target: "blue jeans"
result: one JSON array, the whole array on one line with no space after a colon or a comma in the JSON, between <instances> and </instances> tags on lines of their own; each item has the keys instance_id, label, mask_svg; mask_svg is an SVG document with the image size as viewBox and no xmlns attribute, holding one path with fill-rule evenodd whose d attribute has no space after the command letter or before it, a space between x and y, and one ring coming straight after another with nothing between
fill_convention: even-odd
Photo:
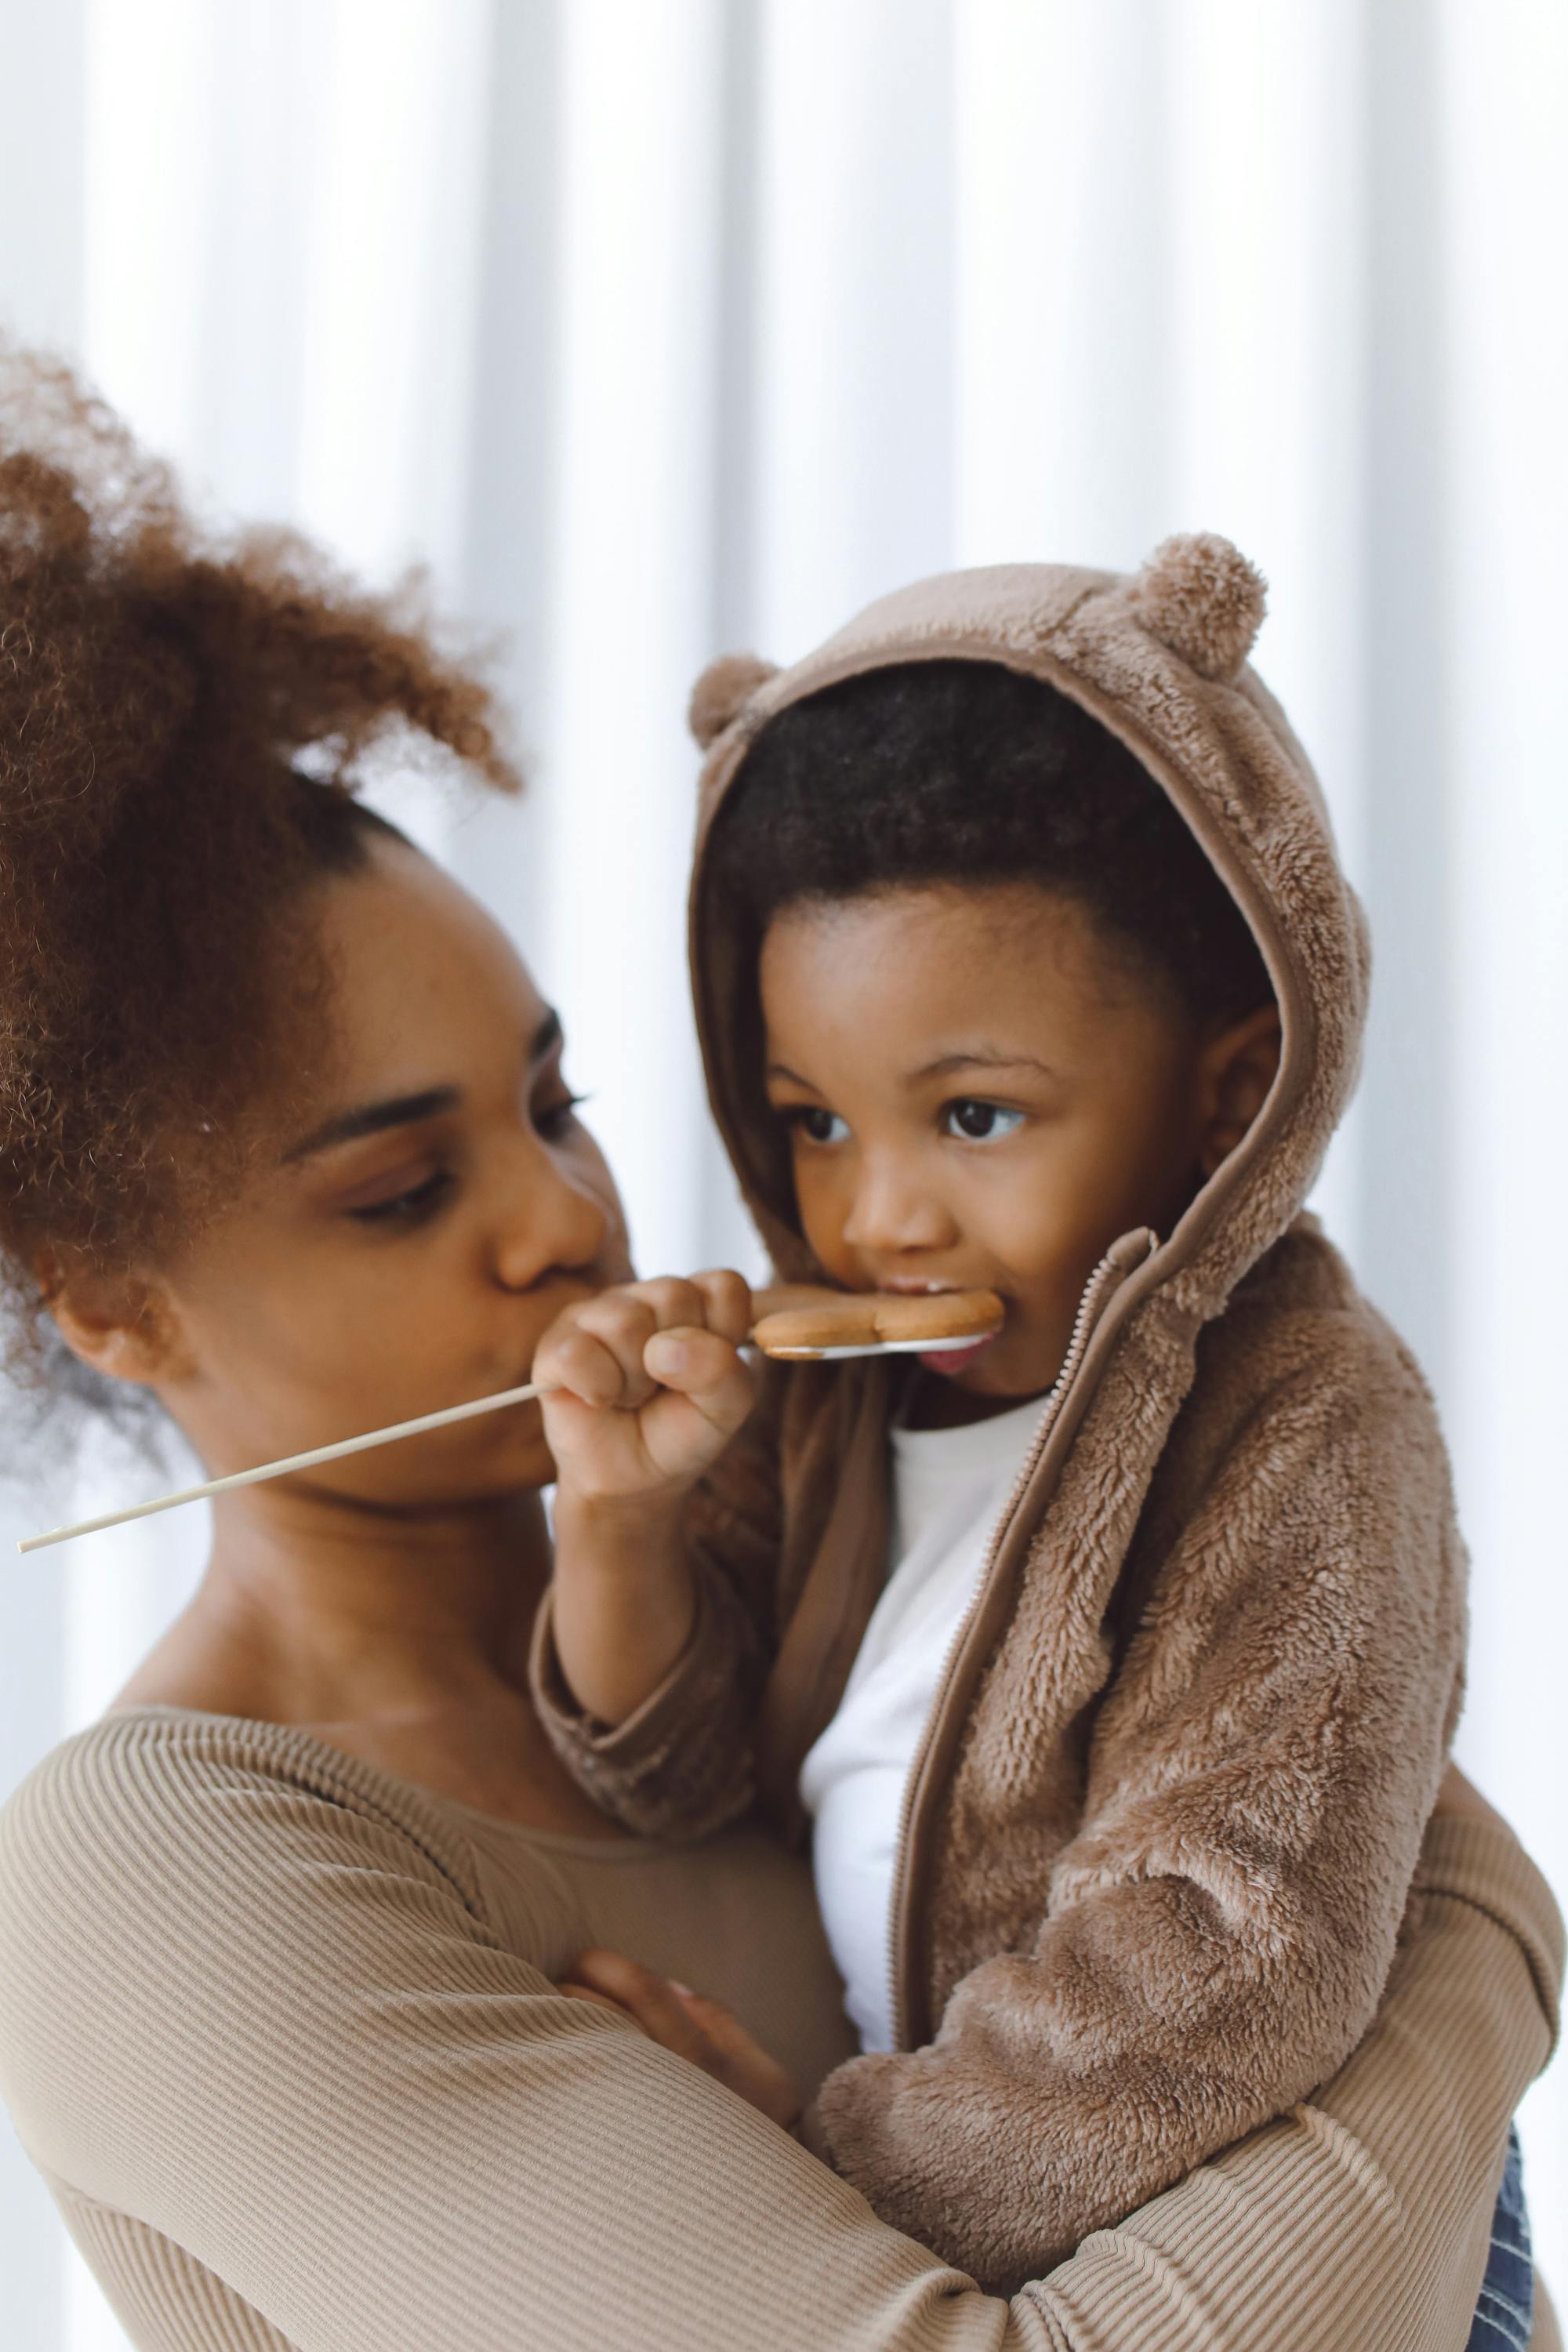
<instances>
[{"instance_id":1,"label":"blue jeans","mask_svg":"<svg viewBox=\"0 0 1568 2352\"><path fill-rule=\"evenodd\" d=\"M1489 2260L1466 2352L1526 2352L1532 2324L1533 2278L1529 2225L1522 2188L1521 2154L1517 2131L1510 2126L1504 2174L1494 2217Z\"/></svg>"}]
</instances>

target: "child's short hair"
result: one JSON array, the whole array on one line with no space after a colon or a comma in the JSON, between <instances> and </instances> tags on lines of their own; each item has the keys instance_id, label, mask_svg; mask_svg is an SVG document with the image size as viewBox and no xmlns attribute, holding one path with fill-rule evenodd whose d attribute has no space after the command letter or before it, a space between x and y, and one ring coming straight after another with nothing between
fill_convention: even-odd
<instances>
[{"instance_id":1,"label":"child's short hair","mask_svg":"<svg viewBox=\"0 0 1568 2352\"><path fill-rule=\"evenodd\" d=\"M839 900L899 887L1027 881L1078 900L1149 977L1166 984L1198 1024L1238 1018L1272 999L1261 955L1242 913L1163 789L1118 738L1051 686L987 660L945 659L896 665L858 674L789 706L762 729L714 831L714 879L753 922L759 940L773 915L802 900Z\"/></svg>"}]
</instances>

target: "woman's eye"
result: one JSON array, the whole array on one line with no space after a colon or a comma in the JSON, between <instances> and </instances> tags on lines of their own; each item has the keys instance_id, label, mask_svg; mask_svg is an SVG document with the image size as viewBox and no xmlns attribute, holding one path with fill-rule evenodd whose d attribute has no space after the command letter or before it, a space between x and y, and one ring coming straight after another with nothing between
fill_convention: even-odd
<instances>
[{"instance_id":1,"label":"woman's eye","mask_svg":"<svg viewBox=\"0 0 1568 2352\"><path fill-rule=\"evenodd\" d=\"M983 1100L965 1097L947 1105L942 1115L947 1132L965 1139L979 1141L994 1140L1016 1131L1023 1122L1024 1113Z\"/></svg>"},{"instance_id":2,"label":"woman's eye","mask_svg":"<svg viewBox=\"0 0 1568 2352\"><path fill-rule=\"evenodd\" d=\"M532 1115L535 1129L546 1141L553 1141L575 1122L575 1112L587 1097L569 1093L565 1097L537 1108Z\"/></svg>"},{"instance_id":3,"label":"woman's eye","mask_svg":"<svg viewBox=\"0 0 1568 2352\"><path fill-rule=\"evenodd\" d=\"M356 1222L386 1223L413 1226L430 1215L445 1197L453 1181L451 1171L439 1168L417 1184L396 1195L347 1212Z\"/></svg>"},{"instance_id":4,"label":"woman's eye","mask_svg":"<svg viewBox=\"0 0 1568 2352\"><path fill-rule=\"evenodd\" d=\"M797 1106L791 1108L786 1115L792 1130L814 1145L830 1145L843 1141L848 1135L847 1123L836 1114L816 1106Z\"/></svg>"}]
</instances>

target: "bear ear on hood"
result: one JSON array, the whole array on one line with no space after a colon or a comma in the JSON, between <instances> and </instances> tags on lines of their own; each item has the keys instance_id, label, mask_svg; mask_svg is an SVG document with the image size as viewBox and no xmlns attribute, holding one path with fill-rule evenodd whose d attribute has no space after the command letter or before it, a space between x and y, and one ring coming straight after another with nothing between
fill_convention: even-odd
<instances>
[{"instance_id":1,"label":"bear ear on hood","mask_svg":"<svg viewBox=\"0 0 1568 2352\"><path fill-rule=\"evenodd\" d=\"M700 675L692 689L688 712L690 732L705 752L735 719L756 691L777 673L777 666L749 653L735 653L718 657Z\"/></svg>"},{"instance_id":2,"label":"bear ear on hood","mask_svg":"<svg viewBox=\"0 0 1568 2352\"><path fill-rule=\"evenodd\" d=\"M1143 628L1201 675L1217 682L1230 682L1237 677L1251 649L1266 609L1267 584L1261 573L1223 535L1178 534L1166 539L1148 559L1131 587L1130 602Z\"/></svg>"}]
</instances>

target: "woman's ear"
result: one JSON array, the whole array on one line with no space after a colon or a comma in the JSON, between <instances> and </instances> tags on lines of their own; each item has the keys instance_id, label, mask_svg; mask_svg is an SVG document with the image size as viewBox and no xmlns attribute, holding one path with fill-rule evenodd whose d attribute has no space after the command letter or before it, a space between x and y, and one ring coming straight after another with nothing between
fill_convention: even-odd
<instances>
[{"instance_id":1,"label":"woman's ear","mask_svg":"<svg viewBox=\"0 0 1568 2352\"><path fill-rule=\"evenodd\" d=\"M39 1270L46 1305L67 1346L80 1361L108 1377L144 1386L170 1375L177 1354L169 1316L160 1294L145 1280L123 1275L108 1275L84 1266L67 1271L53 1264Z\"/></svg>"},{"instance_id":2,"label":"woman's ear","mask_svg":"<svg viewBox=\"0 0 1568 2352\"><path fill-rule=\"evenodd\" d=\"M1201 1097L1205 1109L1205 1123L1200 1139L1199 1166L1206 1181L1238 1145L1262 1108L1279 1068L1281 1043L1280 1019L1277 1006L1270 1003L1212 1036L1201 1051Z\"/></svg>"}]
</instances>

